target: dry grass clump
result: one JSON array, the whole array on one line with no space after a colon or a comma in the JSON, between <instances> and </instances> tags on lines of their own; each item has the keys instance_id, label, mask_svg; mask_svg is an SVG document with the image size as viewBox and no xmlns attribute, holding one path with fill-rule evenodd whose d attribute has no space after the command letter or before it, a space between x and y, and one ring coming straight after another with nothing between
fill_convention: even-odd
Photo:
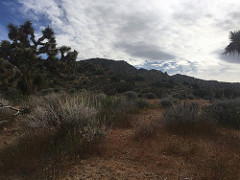
<instances>
[{"instance_id":1,"label":"dry grass clump","mask_svg":"<svg viewBox=\"0 0 240 180\"><path fill-rule=\"evenodd\" d=\"M143 108L137 106L138 100L128 99L123 96L108 96L104 94L95 94L87 92L83 92L81 93L77 93L72 95L66 94L53 94L42 97L41 98L35 97L29 100L29 106L35 109L36 113L31 113L37 118L37 109L40 108L39 111L41 111L41 107L45 109L44 112L48 114L45 115L40 113L38 119L45 119L41 115L47 118L53 118L54 123L59 123L60 119L65 122L67 118L69 122L73 118L79 117L79 116L83 117L87 115L90 116L94 116L95 120L97 121L99 125L125 127L130 125L129 120L127 117L129 113L136 108ZM82 112L85 115L81 115ZM89 116L87 119L91 119ZM80 122L85 122L84 120ZM46 120L46 122L50 120Z\"/></svg>"},{"instance_id":2,"label":"dry grass clump","mask_svg":"<svg viewBox=\"0 0 240 180\"><path fill-rule=\"evenodd\" d=\"M159 125L156 121L153 121L151 117L147 118L144 116L140 118L139 118L137 122L135 122L133 126L134 126L135 136L136 139L148 139L154 136L155 135L158 128L158 124Z\"/></svg>"},{"instance_id":3,"label":"dry grass clump","mask_svg":"<svg viewBox=\"0 0 240 180\"><path fill-rule=\"evenodd\" d=\"M76 127L83 127L92 122L96 115L97 111L96 109L92 107L88 107L82 102L77 99L79 98L72 97L67 95L63 97L60 96L62 95L51 94L53 95L46 96L41 99L35 107L30 115L25 116L22 120L25 124L31 127L36 128L43 128L50 131L56 131L63 126L66 126L70 124Z\"/></svg>"},{"instance_id":4,"label":"dry grass clump","mask_svg":"<svg viewBox=\"0 0 240 180\"><path fill-rule=\"evenodd\" d=\"M199 149L199 147L197 143L196 142L184 140L176 138L169 138L169 140L168 138L163 146L162 151L162 152L167 155L181 156L185 156L187 157L192 156L198 153Z\"/></svg>"}]
</instances>

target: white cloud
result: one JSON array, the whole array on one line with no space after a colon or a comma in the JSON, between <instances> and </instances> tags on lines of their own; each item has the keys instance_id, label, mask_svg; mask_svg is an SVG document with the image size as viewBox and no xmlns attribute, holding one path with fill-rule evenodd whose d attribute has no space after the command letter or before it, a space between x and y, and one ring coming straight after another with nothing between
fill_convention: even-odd
<instances>
[{"instance_id":1,"label":"white cloud","mask_svg":"<svg viewBox=\"0 0 240 180\"><path fill-rule=\"evenodd\" d=\"M237 29L240 22L239 17L240 2L237 0L214 0L210 1L206 0L199 1L181 0L171 0L165 1L153 0L149 1L145 0L120 0L116 1L108 0L103 0L99 1L91 0L19 0L23 5L23 13L37 21L41 21L41 18L47 18L50 22L56 33L57 42L61 45L69 45L79 51L79 59L95 57L102 57L114 59L122 59L126 60L134 65L142 66L146 66L145 61L154 62L156 68L161 66L172 73L180 73L190 75L201 78L222 80L227 81L240 81L240 64L231 64L221 59L219 49L223 51L228 42L228 35L229 31ZM138 51L132 47L139 48L139 42L141 42L141 48L146 47L147 51ZM118 43L126 46L119 48L115 48ZM168 57L171 57L173 63L169 63ZM155 61L157 56L161 56L158 61ZM149 55L152 51L154 55Z\"/></svg>"}]
</instances>

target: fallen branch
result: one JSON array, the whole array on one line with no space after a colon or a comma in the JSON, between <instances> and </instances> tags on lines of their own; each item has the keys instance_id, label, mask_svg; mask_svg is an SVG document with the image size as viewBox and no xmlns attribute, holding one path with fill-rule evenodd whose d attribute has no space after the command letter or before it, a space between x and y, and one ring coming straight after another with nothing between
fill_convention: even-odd
<instances>
[{"instance_id":1,"label":"fallen branch","mask_svg":"<svg viewBox=\"0 0 240 180\"><path fill-rule=\"evenodd\" d=\"M4 104L0 102L0 110L3 109L7 108L18 112L14 113L16 114L12 114L15 116L22 112L24 112L24 109L21 109L13 107L8 105L4 105Z\"/></svg>"}]
</instances>

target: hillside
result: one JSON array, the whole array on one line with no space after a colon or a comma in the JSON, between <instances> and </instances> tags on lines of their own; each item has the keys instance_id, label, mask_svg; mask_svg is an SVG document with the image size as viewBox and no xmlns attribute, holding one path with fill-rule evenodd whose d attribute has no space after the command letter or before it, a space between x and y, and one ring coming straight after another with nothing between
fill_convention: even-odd
<instances>
[{"instance_id":1,"label":"hillside","mask_svg":"<svg viewBox=\"0 0 240 180\"><path fill-rule=\"evenodd\" d=\"M125 75L123 74L132 75L137 75L148 76L151 80L150 76L154 80L158 79L162 80L166 79L170 80L184 84L197 84L202 88L216 89L221 88L231 88L240 90L240 83L234 83L220 82L212 80L205 80L192 77L184 75L178 74L171 76L159 70L148 70L141 68L142 69L137 69L133 66L122 60L120 61L111 60L107 59L99 58L91 58L93 59L83 60L91 63L96 64L106 69L110 69L120 74Z\"/></svg>"},{"instance_id":2,"label":"hillside","mask_svg":"<svg viewBox=\"0 0 240 180\"><path fill-rule=\"evenodd\" d=\"M215 81L207 81L183 75L177 75L171 76L158 70L154 70L138 69L124 61L119 61L97 58L78 61L72 64L67 64L61 61L51 62L51 63L45 60L37 60L35 68L38 68L32 72L32 80L31 88L26 85L20 71L19 75L16 67L2 60L2 68L4 68L0 75L0 84L2 84L0 91L4 96L12 98L20 97L26 94L44 94L50 92L66 91L70 92L74 92L82 90L87 90L96 92L100 92L110 95L122 93L129 91L135 91L140 97L159 98L167 96L174 96L183 99L192 94L195 96L202 98L232 98L240 96L240 83L227 83ZM12 74L10 76L6 74Z\"/></svg>"},{"instance_id":3,"label":"hillside","mask_svg":"<svg viewBox=\"0 0 240 180\"><path fill-rule=\"evenodd\" d=\"M154 92L160 97L162 93L157 93L157 91L167 90L168 93L173 93L177 91L188 91L185 93L190 93L190 94L194 93L203 97L206 96L210 97L210 96L214 97L227 96L227 97L234 96L239 96L238 92L240 89L240 83L232 83L213 81L204 80L179 74L171 76L158 70L137 69L125 61L117 61L99 58L94 58L86 60L80 61L79 64L85 61L93 64L102 67L104 71L111 71L118 74L122 79L131 79L135 84L135 88L132 89L139 91L139 87L141 86L146 88L146 86ZM139 81L145 82L140 84ZM145 92L150 93L151 91Z\"/></svg>"}]
</instances>

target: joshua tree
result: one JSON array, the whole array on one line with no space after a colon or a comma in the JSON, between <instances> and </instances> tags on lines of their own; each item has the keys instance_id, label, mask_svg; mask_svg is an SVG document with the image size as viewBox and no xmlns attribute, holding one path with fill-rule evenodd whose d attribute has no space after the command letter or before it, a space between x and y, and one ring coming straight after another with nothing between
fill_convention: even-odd
<instances>
[{"instance_id":1,"label":"joshua tree","mask_svg":"<svg viewBox=\"0 0 240 180\"><path fill-rule=\"evenodd\" d=\"M225 50L224 54L238 54L239 56L240 52L240 31L233 31L235 32L230 32L230 36L229 37L230 41L229 45L225 48Z\"/></svg>"},{"instance_id":2,"label":"joshua tree","mask_svg":"<svg viewBox=\"0 0 240 180\"><path fill-rule=\"evenodd\" d=\"M67 66L71 69L73 62L75 62L77 57L77 51L70 52L71 48L67 46L63 46L58 49L56 45L56 41L53 30L49 26L44 29L40 38L36 39L33 27L31 21L26 21L23 25L17 26L10 23L8 26L9 31L8 36L11 42L5 40L0 43L0 57L3 62L7 61L19 70L22 74L21 79L22 88L26 94L31 94L34 88L33 83L35 74L39 74L39 70L42 69L48 68L48 70L59 75L56 65L57 65L57 62L66 62L63 66ZM60 50L61 56L61 61L56 57ZM46 56L45 60L42 59Z\"/></svg>"},{"instance_id":3,"label":"joshua tree","mask_svg":"<svg viewBox=\"0 0 240 180\"><path fill-rule=\"evenodd\" d=\"M70 49L71 51L71 47L67 46L63 46L59 48L60 54L61 52L61 58L59 59L63 62L67 61L66 60L66 54L69 53Z\"/></svg>"}]
</instances>

